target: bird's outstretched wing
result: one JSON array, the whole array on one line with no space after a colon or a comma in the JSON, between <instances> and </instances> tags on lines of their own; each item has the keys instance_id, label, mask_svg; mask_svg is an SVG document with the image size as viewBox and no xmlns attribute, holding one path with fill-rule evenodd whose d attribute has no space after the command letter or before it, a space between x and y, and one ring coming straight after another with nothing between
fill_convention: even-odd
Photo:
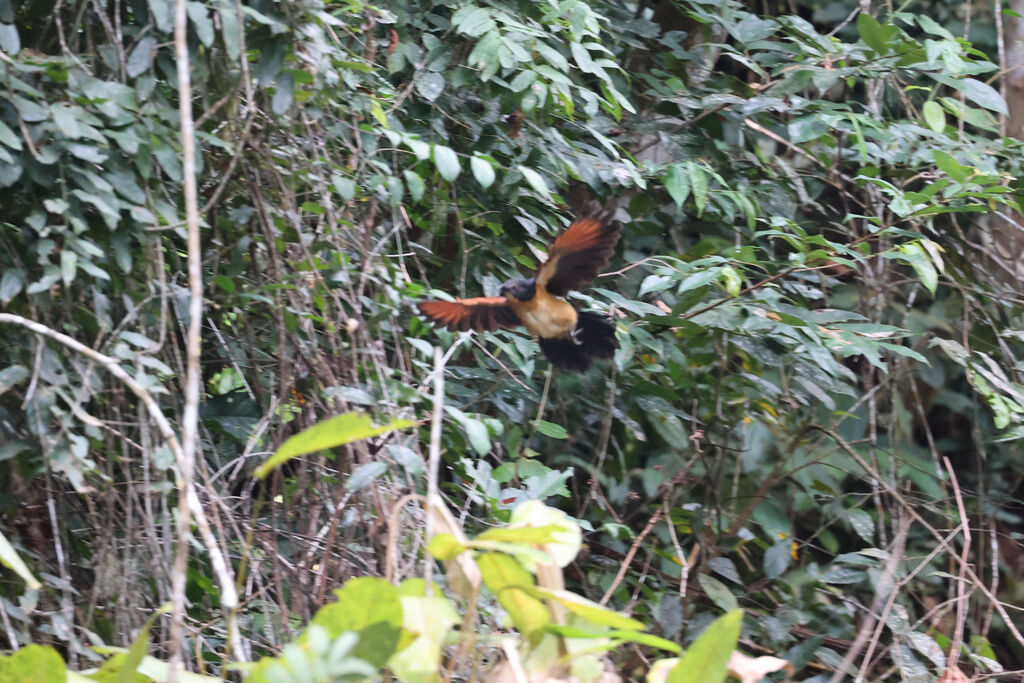
<instances>
[{"instance_id":1,"label":"bird's outstretched wing","mask_svg":"<svg viewBox=\"0 0 1024 683\"><path fill-rule=\"evenodd\" d=\"M608 264L622 230L622 225L618 222L604 223L594 218L583 218L573 222L568 229L557 238L551 247L547 261L539 269L536 276L537 283L556 296L564 296L571 290L576 290L593 279Z\"/></svg>"},{"instance_id":2,"label":"bird's outstretched wing","mask_svg":"<svg viewBox=\"0 0 1024 683\"><path fill-rule=\"evenodd\" d=\"M424 316L452 331L493 331L500 327L515 327L521 324L519 317L508 305L504 297L479 297L452 301L430 301L418 303L418 308Z\"/></svg>"}]
</instances>

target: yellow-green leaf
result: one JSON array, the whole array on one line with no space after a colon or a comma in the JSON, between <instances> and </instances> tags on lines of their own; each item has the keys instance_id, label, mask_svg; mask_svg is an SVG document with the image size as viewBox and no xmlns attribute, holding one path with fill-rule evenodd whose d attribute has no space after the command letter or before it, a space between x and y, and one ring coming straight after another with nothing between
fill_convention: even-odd
<instances>
[{"instance_id":1,"label":"yellow-green leaf","mask_svg":"<svg viewBox=\"0 0 1024 683\"><path fill-rule=\"evenodd\" d=\"M725 683L728 661L737 644L743 617L743 610L734 610L720 617L708 627L686 651L668 674L666 683Z\"/></svg>"},{"instance_id":2,"label":"yellow-green leaf","mask_svg":"<svg viewBox=\"0 0 1024 683\"><path fill-rule=\"evenodd\" d=\"M278 466L297 456L346 444L415 425L415 423L408 420L396 419L380 426L373 425L368 415L353 412L343 414L319 423L287 440L271 457L256 470L255 476L261 479Z\"/></svg>"},{"instance_id":3,"label":"yellow-green leaf","mask_svg":"<svg viewBox=\"0 0 1024 683\"><path fill-rule=\"evenodd\" d=\"M943 108L938 102L932 101L928 101L923 106L923 115L926 123L935 132L940 133L944 131L945 127L945 114Z\"/></svg>"}]
</instances>

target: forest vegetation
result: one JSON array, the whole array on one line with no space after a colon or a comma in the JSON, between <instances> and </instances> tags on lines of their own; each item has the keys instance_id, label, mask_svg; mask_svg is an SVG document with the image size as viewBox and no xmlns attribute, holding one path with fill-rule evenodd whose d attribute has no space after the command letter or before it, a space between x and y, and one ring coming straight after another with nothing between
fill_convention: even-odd
<instances>
[{"instance_id":1,"label":"forest vegetation","mask_svg":"<svg viewBox=\"0 0 1024 683\"><path fill-rule=\"evenodd\" d=\"M694 681L1010 681L1024 676L1024 225L1024 3L840 0L377 0L0 0L0 656L0 681ZM536 270L556 236L585 215L623 224L610 265L570 302L613 321L618 349L581 372L552 367L524 329L456 333L430 323L415 306L424 300L497 296L502 283Z\"/></svg>"}]
</instances>

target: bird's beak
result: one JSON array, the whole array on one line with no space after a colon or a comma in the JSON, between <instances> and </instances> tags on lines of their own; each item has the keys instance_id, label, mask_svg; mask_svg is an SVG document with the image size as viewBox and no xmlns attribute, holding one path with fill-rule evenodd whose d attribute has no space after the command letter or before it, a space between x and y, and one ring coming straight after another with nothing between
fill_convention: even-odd
<instances>
[{"instance_id":1,"label":"bird's beak","mask_svg":"<svg viewBox=\"0 0 1024 683\"><path fill-rule=\"evenodd\" d=\"M507 296L507 292L508 290L507 286L504 284L500 287L499 292L499 294L503 296Z\"/></svg>"}]
</instances>

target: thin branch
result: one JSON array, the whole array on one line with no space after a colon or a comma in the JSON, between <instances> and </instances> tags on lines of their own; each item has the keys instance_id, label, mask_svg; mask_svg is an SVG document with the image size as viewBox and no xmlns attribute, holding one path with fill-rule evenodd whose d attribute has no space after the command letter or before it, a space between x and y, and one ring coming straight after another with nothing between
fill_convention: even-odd
<instances>
[{"instance_id":1,"label":"thin branch","mask_svg":"<svg viewBox=\"0 0 1024 683\"><path fill-rule=\"evenodd\" d=\"M193 488L194 466L198 442L198 411L201 383L200 364L203 299L200 223L196 177L195 132L192 110L192 94L187 36L188 19L185 0L175 0L175 19L174 40L177 71L184 199L187 233L187 255L190 298L188 328L186 338L186 368L182 422L182 432L176 548L173 567L171 597L172 605L169 650L170 654L168 681L175 683L183 664L185 595L192 508L200 505ZM235 605L225 605L232 613ZM228 599L222 594L222 605ZM240 647L235 654L242 655Z\"/></svg>"}]
</instances>

